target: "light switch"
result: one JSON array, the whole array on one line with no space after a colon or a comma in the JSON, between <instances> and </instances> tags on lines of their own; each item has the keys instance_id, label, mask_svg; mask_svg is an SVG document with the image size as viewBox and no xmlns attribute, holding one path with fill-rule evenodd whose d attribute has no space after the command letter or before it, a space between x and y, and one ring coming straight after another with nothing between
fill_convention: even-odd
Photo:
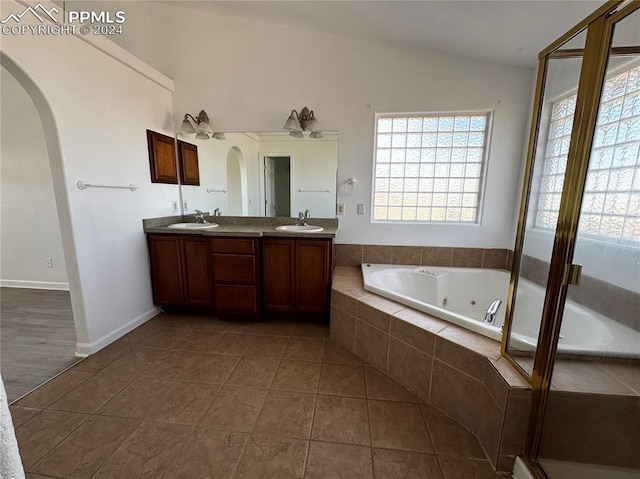
<instances>
[{"instance_id":1,"label":"light switch","mask_svg":"<svg viewBox=\"0 0 640 479\"><path fill-rule=\"evenodd\" d=\"M357 206L357 214L360 215L364 215L365 213L365 204L363 203L358 203Z\"/></svg>"},{"instance_id":2,"label":"light switch","mask_svg":"<svg viewBox=\"0 0 640 479\"><path fill-rule=\"evenodd\" d=\"M338 203L337 206L337 215L344 215L345 213L345 204L343 203Z\"/></svg>"}]
</instances>

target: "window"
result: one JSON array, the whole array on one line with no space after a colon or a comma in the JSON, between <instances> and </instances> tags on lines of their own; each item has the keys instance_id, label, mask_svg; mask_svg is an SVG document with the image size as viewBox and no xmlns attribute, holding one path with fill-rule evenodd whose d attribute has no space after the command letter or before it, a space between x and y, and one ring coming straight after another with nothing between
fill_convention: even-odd
<instances>
[{"instance_id":1,"label":"window","mask_svg":"<svg viewBox=\"0 0 640 479\"><path fill-rule=\"evenodd\" d=\"M446 222L469 223L478 222L480 201L490 119L490 113L470 114L450 114L409 115L378 115L376 126L373 205L373 220L393 222Z\"/></svg>"},{"instance_id":2,"label":"window","mask_svg":"<svg viewBox=\"0 0 640 479\"><path fill-rule=\"evenodd\" d=\"M640 65L611 77L605 81L585 188L579 232L609 238L640 241ZM557 221L576 100L576 94L555 103L552 108L535 221L535 226L542 228L555 228Z\"/></svg>"}]
</instances>

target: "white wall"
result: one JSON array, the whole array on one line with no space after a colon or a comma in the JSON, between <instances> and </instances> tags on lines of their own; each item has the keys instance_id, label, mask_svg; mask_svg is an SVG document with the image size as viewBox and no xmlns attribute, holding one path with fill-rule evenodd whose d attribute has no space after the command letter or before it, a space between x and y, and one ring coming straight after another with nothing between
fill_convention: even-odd
<instances>
[{"instance_id":1,"label":"white wall","mask_svg":"<svg viewBox=\"0 0 640 479\"><path fill-rule=\"evenodd\" d=\"M171 82L110 43L97 39L86 40L70 36L2 35L2 64L15 76L22 75L21 82L32 96L42 118L54 182L54 189L60 220L80 352L87 353L98 349L155 314L157 310L152 303L146 244L141 222L142 218L171 215L171 202L179 198L178 186L174 185L151 184L145 130L149 129L172 135ZM138 191L103 189L78 190L75 185L78 178L97 183L124 185L134 182L141 187ZM2 14L23 12L24 7L14 2L2 1ZM121 57L126 64L114 59L113 55ZM97 48L87 41L97 42Z\"/></svg>"},{"instance_id":2,"label":"white wall","mask_svg":"<svg viewBox=\"0 0 640 479\"><path fill-rule=\"evenodd\" d=\"M307 106L314 110L324 129L340 130L338 178L340 183L353 176L360 180L359 194L352 196L338 195L338 202L346 203L346 215L340 218L339 243L411 244L492 247L512 247L515 234L512 218L518 203L517 192L527 118L531 85L531 70L472 60L441 53L316 32L262 22L258 22L165 4L108 2L109 8L123 8L127 13L126 33L114 40L148 63L175 80L174 105L177 125L184 113L207 109L216 131L266 131L280 129L290 111ZM482 225L399 225L371 224L370 213L374 126L375 112L421 112L495 110ZM356 203L366 203L366 216L356 216ZM210 46L211 55L202 55L202 44Z\"/></svg>"},{"instance_id":3,"label":"white wall","mask_svg":"<svg viewBox=\"0 0 640 479\"><path fill-rule=\"evenodd\" d=\"M69 289L60 228L44 134L37 110L24 88L4 68L0 68L0 112L1 116L0 129L0 205L1 232L0 243L0 285L4 286L51 289ZM45 258L51 258L53 268L47 268Z\"/></svg>"}]
</instances>

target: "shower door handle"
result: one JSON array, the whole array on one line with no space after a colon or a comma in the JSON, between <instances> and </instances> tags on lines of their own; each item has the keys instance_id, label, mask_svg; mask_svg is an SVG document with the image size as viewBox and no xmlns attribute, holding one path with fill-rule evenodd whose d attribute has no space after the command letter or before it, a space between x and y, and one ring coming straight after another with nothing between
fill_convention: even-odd
<instances>
[{"instance_id":1,"label":"shower door handle","mask_svg":"<svg viewBox=\"0 0 640 479\"><path fill-rule=\"evenodd\" d=\"M582 265L576 264L572 264L566 266L565 273L565 283L568 285L572 285L579 286L582 270Z\"/></svg>"}]
</instances>

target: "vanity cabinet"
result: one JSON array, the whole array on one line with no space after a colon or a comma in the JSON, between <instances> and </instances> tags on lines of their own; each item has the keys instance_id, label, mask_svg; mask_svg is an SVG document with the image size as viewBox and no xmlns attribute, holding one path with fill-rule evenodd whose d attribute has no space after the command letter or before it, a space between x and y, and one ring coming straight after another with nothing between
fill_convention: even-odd
<instances>
[{"instance_id":1,"label":"vanity cabinet","mask_svg":"<svg viewBox=\"0 0 640 479\"><path fill-rule=\"evenodd\" d=\"M212 304L212 297L208 273L209 254L207 240L197 236L155 235L148 235L148 240L154 303L158 305L181 305L208 306Z\"/></svg>"},{"instance_id":2,"label":"vanity cabinet","mask_svg":"<svg viewBox=\"0 0 640 479\"><path fill-rule=\"evenodd\" d=\"M331 265L331 239L309 239L265 238L262 243L263 259L263 302L265 311L276 312L327 314L329 306L330 279Z\"/></svg>"},{"instance_id":3,"label":"vanity cabinet","mask_svg":"<svg viewBox=\"0 0 640 479\"><path fill-rule=\"evenodd\" d=\"M300 313L328 315L329 307L332 254L332 239L263 238L241 237L209 237L197 235L167 234L152 234L147 235L148 241L154 304L166 306L191 306L210 307L221 317L258 319L263 312L278 313Z\"/></svg>"},{"instance_id":4,"label":"vanity cabinet","mask_svg":"<svg viewBox=\"0 0 640 479\"><path fill-rule=\"evenodd\" d=\"M258 240L251 238L214 238L210 240L211 258L211 273L215 302L216 312L221 315L228 315L258 317L260 313L260 307L258 282L259 274L259 263Z\"/></svg>"}]
</instances>

